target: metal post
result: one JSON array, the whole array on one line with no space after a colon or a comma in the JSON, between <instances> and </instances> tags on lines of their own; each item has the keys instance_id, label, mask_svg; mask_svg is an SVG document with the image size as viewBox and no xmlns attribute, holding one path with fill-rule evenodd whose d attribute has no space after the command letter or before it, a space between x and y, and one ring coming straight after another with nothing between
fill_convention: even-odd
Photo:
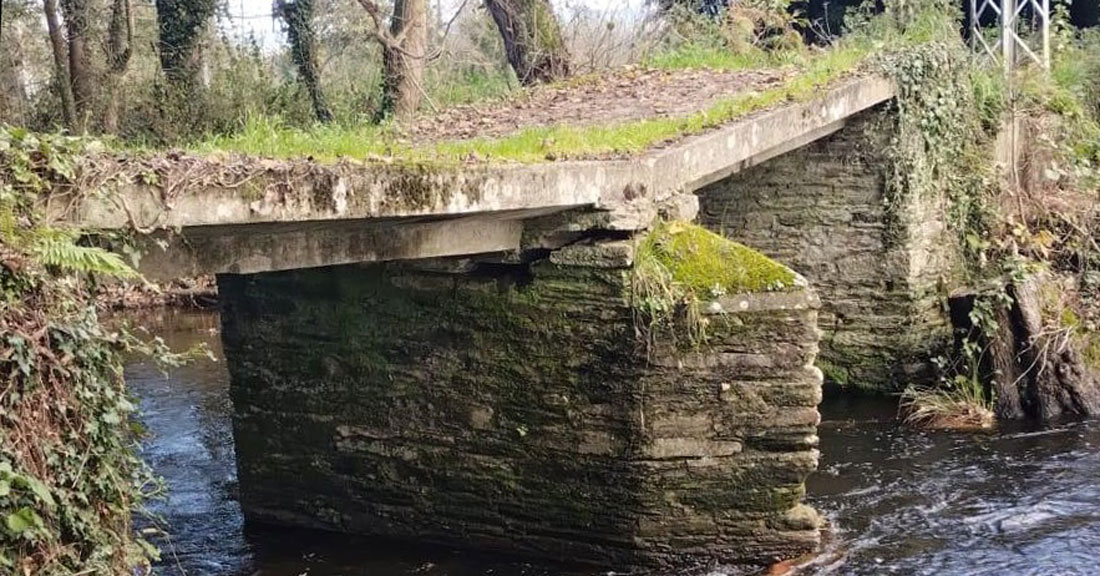
<instances>
[{"instance_id":1,"label":"metal post","mask_svg":"<svg viewBox=\"0 0 1100 576\"><path fill-rule=\"evenodd\" d=\"M1015 41L1016 25L1016 12L1017 4L1016 0L1001 0L1001 33L1002 55L1004 70L1006 75L1011 74L1013 68L1015 64L1016 40Z\"/></svg>"},{"instance_id":2,"label":"metal post","mask_svg":"<svg viewBox=\"0 0 1100 576\"><path fill-rule=\"evenodd\" d=\"M982 11L979 11L978 4L979 0L970 0L970 43L973 49L977 50L983 42L981 36L981 25L980 20Z\"/></svg>"},{"instance_id":3,"label":"metal post","mask_svg":"<svg viewBox=\"0 0 1100 576\"><path fill-rule=\"evenodd\" d=\"M1042 0L1042 10L1041 21L1042 31L1041 31L1043 46L1043 65L1046 70L1050 70L1051 66L1051 39L1050 35L1051 21L1051 13L1050 0Z\"/></svg>"},{"instance_id":4,"label":"metal post","mask_svg":"<svg viewBox=\"0 0 1100 576\"><path fill-rule=\"evenodd\" d=\"M970 0L971 42L974 49L982 52L995 61L1000 60L1006 75L1022 64L1022 60L1029 60L1046 69L1051 66L1051 0ZM982 17L996 15L999 26L999 39L991 44L981 25ZM1031 15L1027 27L1020 26L1025 13Z\"/></svg>"}]
</instances>

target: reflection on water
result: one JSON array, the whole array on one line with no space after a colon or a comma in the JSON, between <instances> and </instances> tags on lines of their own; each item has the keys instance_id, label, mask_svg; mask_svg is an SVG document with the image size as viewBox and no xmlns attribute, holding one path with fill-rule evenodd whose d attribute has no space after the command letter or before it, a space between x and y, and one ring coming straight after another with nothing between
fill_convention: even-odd
<instances>
[{"instance_id":1,"label":"reflection on water","mask_svg":"<svg viewBox=\"0 0 1100 576\"><path fill-rule=\"evenodd\" d=\"M830 518L836 532L825 552L798 574L813 575L927 574L932 575L1092 575L1100 571L1100 424L1071 422L1042 429L1010 429L988 434L921 434L894 424L895 407L885 401L829 401L821 408L825 420L821 428L822 467L808 485L811 501ZM324 533L244 526L237 502L226 372L222 362L199 361L166 375L139 362L126 369L131 388L139 398L151 436L144 454L169 485L167 498L152 505L172 537L160 543L165 552L161 575L368 575L376 576L557 575L571 571L507 560ZM139 318L178 350L204 342L219 354L216 314L166 313Z\"/></svg>"}]
</instances>

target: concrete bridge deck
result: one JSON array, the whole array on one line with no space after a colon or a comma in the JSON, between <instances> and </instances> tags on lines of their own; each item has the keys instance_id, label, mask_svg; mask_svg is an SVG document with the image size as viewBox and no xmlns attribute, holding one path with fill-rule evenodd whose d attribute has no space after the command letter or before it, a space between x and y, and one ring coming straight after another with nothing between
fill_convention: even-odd
<instances>
[{"instance_id":1,"label":"concrete bridge deck","mask_svg":"<svg viewBox=\"0 0 1100 576\"><path fill-rule=\"evenodd\" d=\"M600 227L611 230L637 230L650 225L662 203L838 131L850 117L895 97L893 83L875 75L843 80L814 99L759 112L704 133L628 159L534 163L454 163L437 165L342 161L328 166L307 160L285 161L176 156L164 161L171 162L171 182L151 181L144 168L105 158L107 171L128 172L129 183L116 193L85 199L77 206L64 207L67 217L88 229L161 229L179 232L160 234L168 249L150 248L140 268L151 279L193 276L202 273L252 273L360 262L467 255L519 249L524 220L583 206L607 213Z\"/></svg>"}]
</instances>

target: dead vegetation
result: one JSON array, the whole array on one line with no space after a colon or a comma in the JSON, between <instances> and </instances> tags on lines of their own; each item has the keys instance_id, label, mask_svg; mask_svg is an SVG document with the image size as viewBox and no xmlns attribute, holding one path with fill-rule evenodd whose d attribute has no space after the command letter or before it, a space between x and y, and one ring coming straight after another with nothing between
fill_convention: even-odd
<instances>
[{"instance_id":1,"label":"dead vegetation","mask_svg":"<svg viewBox=\"0 0 1100 576\"><path fill-rule=\"evenodd\" d=\"M776 87L795 72L790 69L743 70L668 70L628 67L611 72L538 88L505 100L460 106L420 119L406 129L412 142L427 143L435 141L501 137L533 127L556 125L561 126L588 126L630 122L636 120L681 117L707 109L719 100L742 92L761 91Z\"/></svg>"}]
</instances>

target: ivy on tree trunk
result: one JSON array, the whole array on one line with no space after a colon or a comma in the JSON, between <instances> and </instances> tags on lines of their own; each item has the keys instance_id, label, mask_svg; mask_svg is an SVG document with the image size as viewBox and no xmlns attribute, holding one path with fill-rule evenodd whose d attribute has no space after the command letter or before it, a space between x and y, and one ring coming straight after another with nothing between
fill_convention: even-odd
<instances>
[{"instance_id":1,"label":"ivy on tree trunk","mask_svg":"<svg viewBox=\"0 0 1100 576\"><path fill-rule=\"evenodd\" d=\"M416 112L424 96L423 83L423 74L426 61L429 57L427 50L427 0L395 0L389 26L384 25L380 6L373 0L357 0L374 23L375 28L373 36L380 43L383 53L383 93L381 105L376 116L377 121L391 117L406 117Z\"/></svg>"},{"instance_id":2,"label":"ivy on tree trunk","mask_svg":"<svg viewBox=\"0 0 1100 576\"><path fill-rule=\"evenodd\" d=\"M162 69L169 83L180 93L190 95L198 91L200 64L199 47L202 30L215 12L216 0L156 0L157 20L159 39L159 57Z\"/></svg>"},{"instance_id":3,"label":"ivy on tree trunk","mask_svg":"<svg viewBox=\"0 0 1100 576\"><path fill-rule=\"evenodd\" d=\"M89 45L89 11L88 0L61 0L61 8L64 18L68 44L68 66L71 91L73 96L75 119L75 129L83 130L93 98L93 78L90 64Z\"/></svg>"},{"instance_id":4,"label":"ivy on tree trunk","mask_svg":"<svg viewBox=\"0 0 1100 576\"><path fill-rule=\"evenodd\" d=\"M427 52L427 15L425 0L396 0L390 27L390 36L400 41L383 45L383 98L381 112L384 116L406 117L416 112L423 98L423 74Z\"/></svg>"},{"instance_id":5,"label":"ivy on tree trunk","mask_svg":"<svg viewBox=\"0 0 1100 576\"><path fill-rule=\"evenodd\" d=\"M277 12L284 21L291 48L291 54L298 71L299 79L308 91L316 117L321 122L326 123L332 121L332 114L320 85L320 73L317 61L316 41L312 23L313 13L313 0L279 0L276 5Z\"/></svg>"},{"instance_id":6,"label":"ivy on tree trunk","mask_svg":"<svg viewBox=\"0 0 1100 576\"><path fill-rule=\"evenodd\" d=\"M108 30L108 36L106 45L107 65L107 72L104 79L106 98L102 121L104 133L117 133L119 120L120 94L121 82L128 68L132 54L133 42L134 20L130 0L113 0Z\"/></svg>"},{"instance_id":7,"label":"ivy on tree trunk","mask_svg":"<svg viewBox=\"0 0 1100 576\"><path fill-rule=\"evenodd\" d=\"M486 0L485 4L494 20L503 40L508 60L521 83L529 85L547 82L568 76L570 71L570 59L558 20L548 0Z\"/></svg>"},{"instance_id":8,"label":"ivy on tree trunk","mask_svg":"<svg viewBox=\"0 0 1100 576\"><path fill-rule=\"evenodd\" d=\"M58 0L45 0L44 7L52 54L54 62L57 88L60 94L64 124L71 130L76 129L76 112L74 98L71 85L68 61L68 50L65 37L65 32L62 24Z\"/></svg>"}]
</instances>

